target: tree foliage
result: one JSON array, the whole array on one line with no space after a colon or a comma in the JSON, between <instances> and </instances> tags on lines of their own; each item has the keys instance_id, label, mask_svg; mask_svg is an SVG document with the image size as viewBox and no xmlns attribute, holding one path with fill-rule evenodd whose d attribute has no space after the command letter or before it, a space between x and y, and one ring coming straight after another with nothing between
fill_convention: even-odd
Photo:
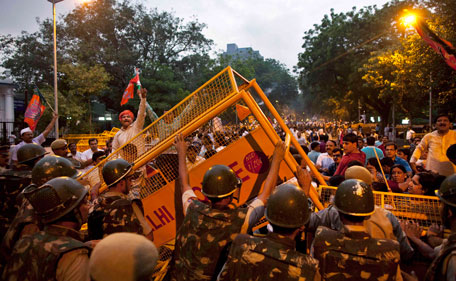
<instances>
[{"instance_id":1,"label":"tree foliage","mask_svg":"<svg viewBox=\"0 0 456 281\"><path fill-rule=\"evenodd\" d=\"M440 109L449 108L448 103L453 104L456 100L454 96L454 73L434 51L412 30L404 30L399 21L404 8L415 8L439 36L451 40L455 38L454 25L450 19L455 16L454 4L446 0L437 1L392 1L386 4L382 8L368 7L358 10L354 8L350 12L337 14L333 11L324 17L321 23L304 34L303 53L299 54L299 61L297 69L299 73L299 85L304 94L308 112L322 115L339 111L338 117L342 118L348 115L351 120L357 120L358 100L362 109L374 116L380 115L384 124L390 120L392 104L396 104L396 116L406 116L410 118L427 116L427 97L431 89Z\"/></svg>"}]
</instances>

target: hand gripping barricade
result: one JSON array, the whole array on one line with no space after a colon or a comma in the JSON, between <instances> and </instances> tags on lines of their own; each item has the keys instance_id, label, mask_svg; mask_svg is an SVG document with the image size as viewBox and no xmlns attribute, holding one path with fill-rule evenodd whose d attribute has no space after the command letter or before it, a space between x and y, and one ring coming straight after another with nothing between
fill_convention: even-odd
<instances>
[{"instance_id":1,"label":"hand gripping barricade","mask_svg":"<svg viewBox=\"0 0 456 281\"><path fill-rule=\"evenodd\" d=\"M179 186L177 182L178 172L177 154L173 146L174 137L180 132L191 143L197 133L211 133L212 138L203 138L202 143L193 143L187 153L190 184L202 201L206 199L201 190L204 173L213 165L220 164L230 167L242 181L239 204L242 204L256 196L261 190L267 175L275 143L280 139L269 120L276 119L280 129L290 136L290 141L297 149L299 153L307 162L320 182L324 184L323 179L259 86L255 80L249 81L232 69L227 67L190 95L159 118L155 120L127 143L115 151L96 167L101 169L105 162L121 157L132 164L132 170L143 173L136 182L140 187L140 196L143 202L145 217L154 231L154 242L158 247L172 241L183 219L182 202ZM279 171L279 178L284 182L295 176L297 164L291 154L287 152ZM323 208L313 187L309 196L319 210ZM256 100L264 104L262 109ZM84 176L93 171L89 170Z\"/></svg>"}]
</instances>

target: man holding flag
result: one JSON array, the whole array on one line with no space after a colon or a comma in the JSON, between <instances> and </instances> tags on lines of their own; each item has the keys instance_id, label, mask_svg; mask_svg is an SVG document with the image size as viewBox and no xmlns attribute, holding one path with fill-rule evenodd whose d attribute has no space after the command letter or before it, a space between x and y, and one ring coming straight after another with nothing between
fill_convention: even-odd
<instances>
[{"instance_id":1,"label":"man holding flag","mask_svg":"<svg viewBox=\"0 0 456 281\"><path fill-rule=\"evenodd\" d=\"M139 77L139 69L136 69L135 76L134 78L130 80L129 84L122 97L121 105L127 103L130 98L133 98L134 86L137 85L137 92L140 98L140 102L136 121L134 121L134 114L130 110L126 110L122 111L119 115L119 120L121 123L121 128L116 134L113 139L112 146L112 151L114 151L126 143L132 138L138 134L143 128L146 114L145 114L147 90L145 88L141 88Z\"/></svg>"},{"instance_id":2,"label":"man holding flag","mask_svg":"<svg viewBox=\"0 0 456 281\"><path fill-rule=\"evenodd\" d=\"M35 91L29 104L24 115L24 121L30 126L20 131L22 141L12 149L11 154L10 165L17 165L17 152L19 148L26 144L31 143L35 143L40 145L45 142L46 138L50 132L53 128L58 116L55 112L51 121L45 129L41 134L34 138L33 137L33 133L39 120L43 113L45 108L44 104L46 101L40 92L38 88L35 88Z\"/></svg>"}]
</instances>

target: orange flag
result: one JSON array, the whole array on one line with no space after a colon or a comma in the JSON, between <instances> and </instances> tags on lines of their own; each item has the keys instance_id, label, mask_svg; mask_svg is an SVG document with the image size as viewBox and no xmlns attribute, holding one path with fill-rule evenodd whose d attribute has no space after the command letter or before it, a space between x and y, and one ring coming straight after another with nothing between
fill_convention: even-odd
<instances>
[{"instance_id":1,"label":"orange flag","mask_svg":"<svg viewBox=\"0 0 456 281\"><path fill-rule=\"evenodd\" d=\"M236 104L236 109L238 117L240 121L244 120L247 116L251 114L251 112L249 108L245 106L239 105L241 104Z\"/></svg>"}]
</instances>

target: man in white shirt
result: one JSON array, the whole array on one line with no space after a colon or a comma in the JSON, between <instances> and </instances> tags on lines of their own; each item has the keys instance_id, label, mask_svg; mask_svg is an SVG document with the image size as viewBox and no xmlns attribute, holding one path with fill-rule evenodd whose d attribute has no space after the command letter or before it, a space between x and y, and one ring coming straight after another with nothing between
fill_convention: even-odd
<instances>
[{"instance_id":1,"label":"man in white shirt","mask_svg":"<svg viewBox=\"0 0 456 281\"><path fill-rule=\"evenodd\" d=\"M140 98L140 102L136 120L134 122L134 114L129 110L122 111L119 115L119 119L121 123L121 128L114 137L112 144L112 151L115 151L129 141L139 133L143 130L144 123L146 114L146 99L147 91L144 87L137 91ZM139 148L138 152L140 156L141 155L145 146L143 138L136 138L134 144Z\"/></svg>"},{"instance_id":2,"label":"man in white shirt","mask_svg":"<svg viewBox=\"0 0 456 281\"><path fill-rule=\"evenodd\" d=\"M332 153L333 151L336 147L336 143L332 140L328 140L326 143L326 152L319 155L317 159L316 164L317 169L318 169L323 172L327 172L329 167L334 161L332 157Z\"/></svg>"},{"instance_id":3,"label":"man in white shirt","mask_svg":"<svg viewBox=\"0 0 456 281\"><path fill-rule=\"evenodd\" d=\"M406 139L409 144L413 143L412 142L412 140L415 134L415 130L414 132L411 126L410 126L406 133Z\"/></svg>"},{"instance_id":4,"label":"man in white shirt","mask_svg":"<svg viewBox=\"0 0 456 281\"><path fill-rule=\"evenodd\" d=\"M23 141L16 145L11 151L11 155L10 164L16 165L17 163L17 152L19 148L26 144L35 143L40 145L46 141L46 138L50 132L53 128L58 116L57 114L54 114L52 119L51 121L46 128L41 134L34 138L33 137L33 131L28 127L22 130L21 131L21 137Z\"/></svg>"},{"instance_id":5,"label":"man in white shirt","mask_svg":"<svg viewBox=\"0 0 456 281\"><path fill-rule=\"evenodd\" d=\"M98 141L96 138L92 138L87 142L89 142L89 146L90 148L82 153L82 160L85 166L89 166L92 162L92 158L93 154L94 153L98 151L104 151L98 148ZM88 167L85 169L88 170Z\"/></svg>"},{"instance_id":6,"label":"man in white shirt","mask_svg":"<svg viewBox=\"0 0 456 281\"><path fill-rule=\"evenodd\" d=\"M416 163L424 152L428 150L428 155L426 165L426 169L437 173L444 176L449 176L456 173L456 166L450 161L446 155L446 151L451 145L456 143L456 133L454 130L450 130L450 120L448 114L440 114L436 119L436 130L425 135L418 146L416 148L410 160L410 166L416 173Z\"/></svg>"}]
</instances>

